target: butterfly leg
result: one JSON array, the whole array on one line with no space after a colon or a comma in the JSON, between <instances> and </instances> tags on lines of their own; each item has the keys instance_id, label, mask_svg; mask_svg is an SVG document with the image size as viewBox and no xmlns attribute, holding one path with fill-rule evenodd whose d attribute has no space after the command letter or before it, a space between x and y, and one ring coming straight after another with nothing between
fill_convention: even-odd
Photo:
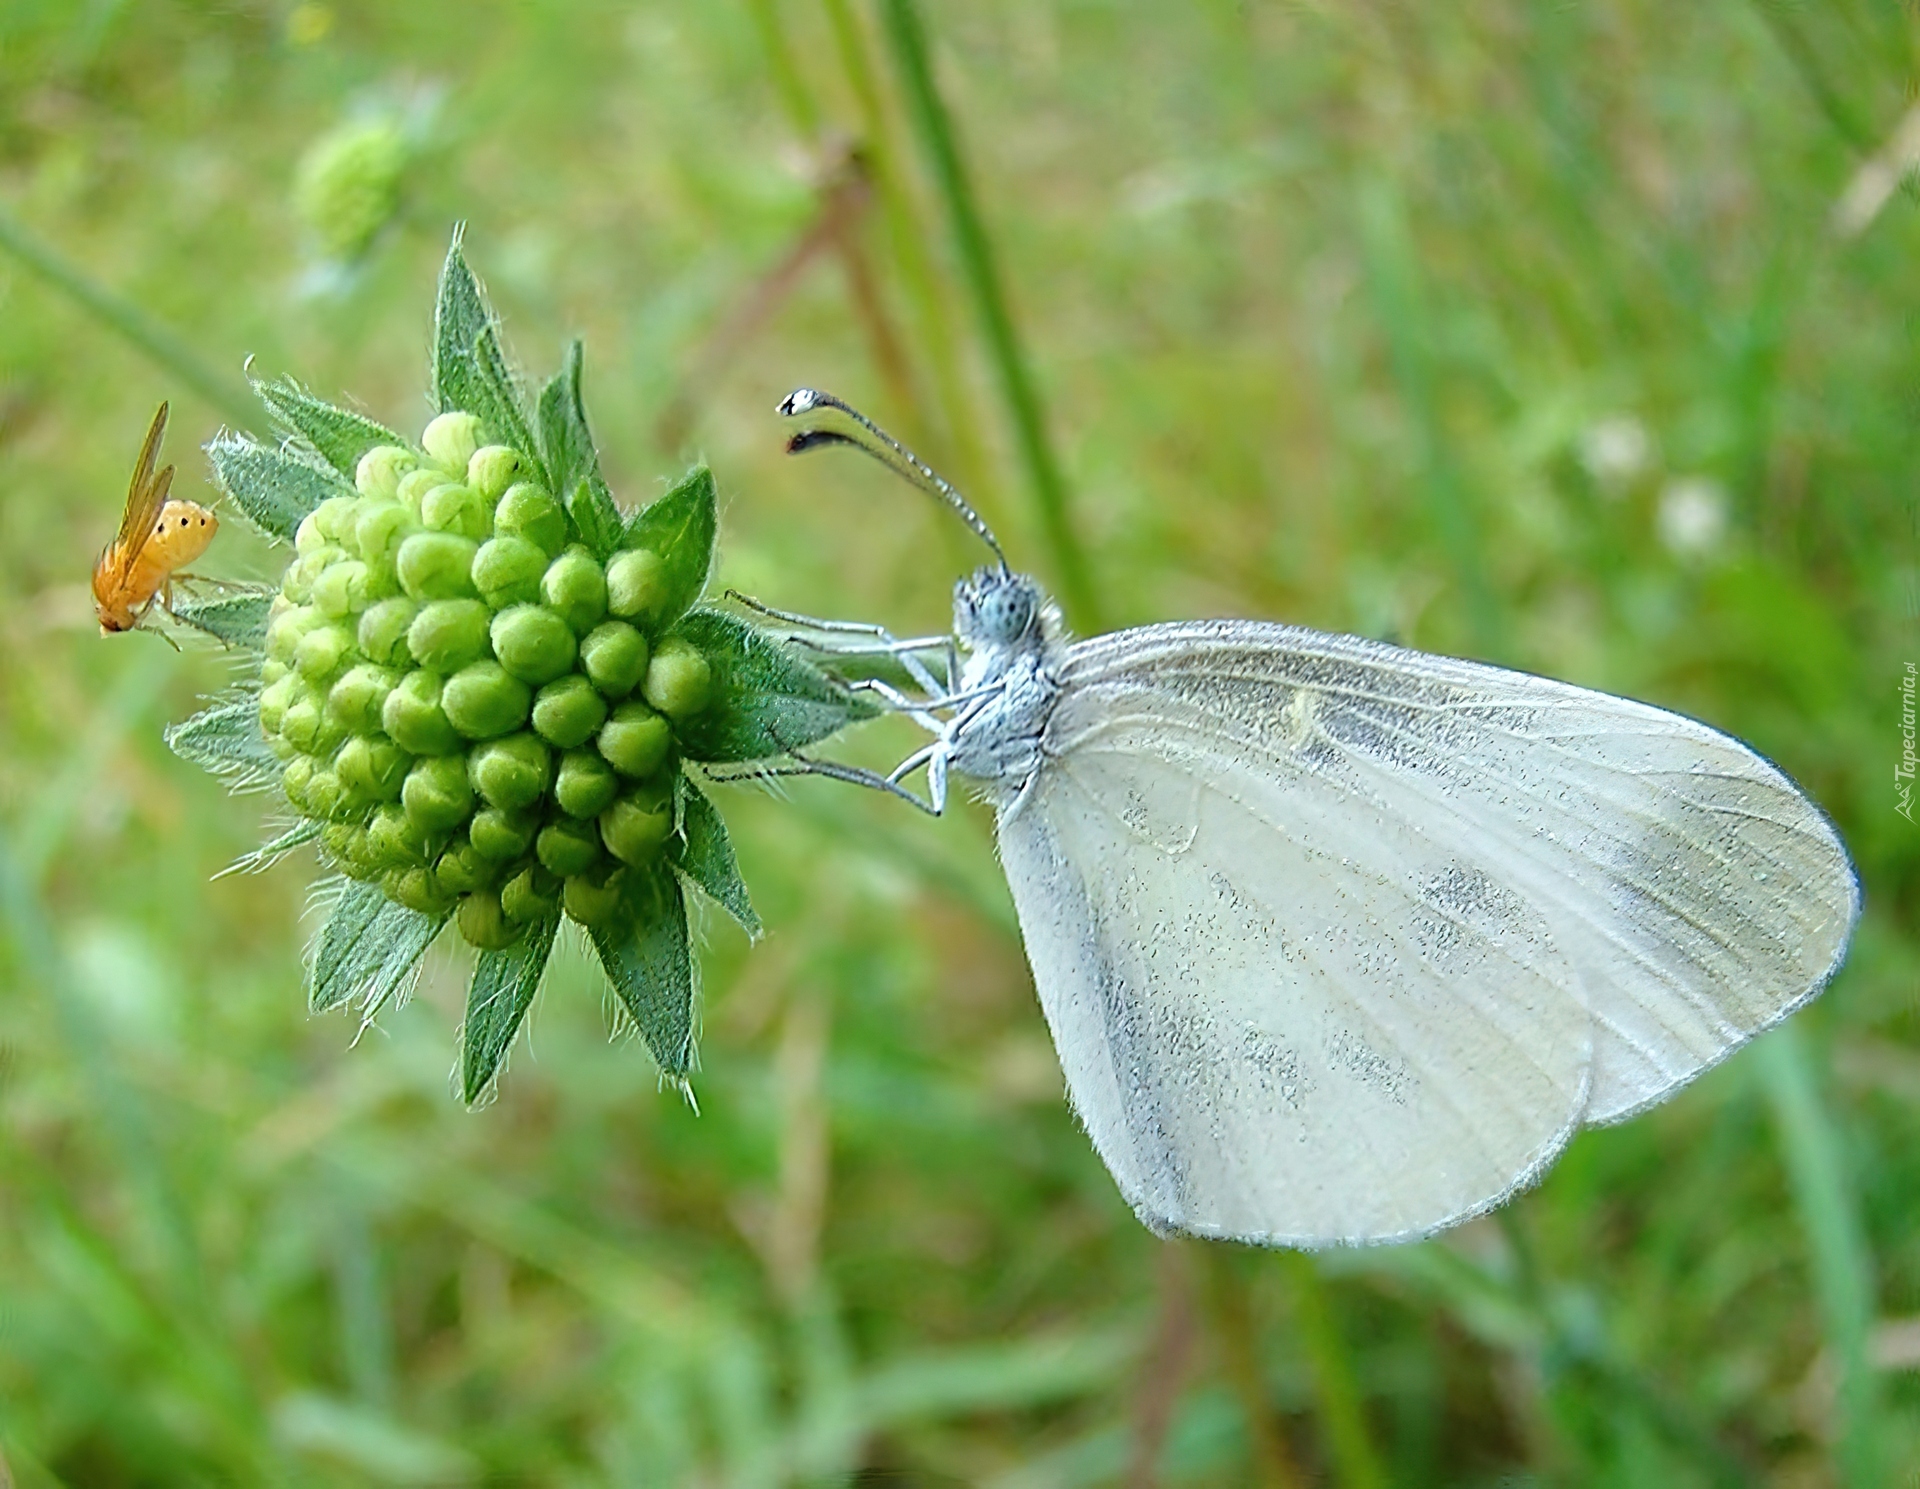
<instances>
[{"instance_id":1,"label":"butterfly leg","mask_svg":"<svg viewBox=\"0 0 1920 1489\"><path fill-rule=\"evenodd\" d=\"M820 654L856 657L885 657L899 661L917 684L936 697L946 691L920 658L922 652L945 651L950 679L954 669L953 642L949 635L899 639L884 627L868 623L828 620L774 608L736 590L727 590L727 596L752 611L771 620L832 636L865 637L871 645L836 645L803 635L792 635L788 639Z\"/></svg>"},{"instance_id":2,"label":"butterfly leg","mask_svg":"<svg viewBox=\"0 0 1920 1489\"><path fill-rule=\"evenodd\" d=\"M874 771L795 754L784 762L735 770L706 769L705 774L716 782L737 782L806 775L815 775L881 791L899 798L930 815L941 816L941 806L936 806L893 780Z\"/></svg>"}]
</instances>

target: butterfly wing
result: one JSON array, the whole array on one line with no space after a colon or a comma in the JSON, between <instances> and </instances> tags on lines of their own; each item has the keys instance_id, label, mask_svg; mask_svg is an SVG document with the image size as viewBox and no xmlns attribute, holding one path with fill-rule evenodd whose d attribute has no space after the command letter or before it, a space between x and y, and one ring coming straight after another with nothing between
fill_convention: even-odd
<instances>
[{"instance_id":1,"label":"butterfly wing","mask_svg":"<svg viewBox=\"0 0 1920 1489\"><path fill-rule=\"evenodd\" d=\"M1156 1228L1295 1245L1411 1238L1486 1209L1538 1175L1581 1122L1612 1121L1654 1102L1816 993L1841 956L1859 903L1853 872L1829 823L1782 774L1734 739L1658 709L1527 676L1291 627L1231 622L1152 627L1083 642L1070 650L1035 782L1000 820L1001 847L1043 1003L1079 1114L1130 1202Z\"/></svg>"}]
</instances>

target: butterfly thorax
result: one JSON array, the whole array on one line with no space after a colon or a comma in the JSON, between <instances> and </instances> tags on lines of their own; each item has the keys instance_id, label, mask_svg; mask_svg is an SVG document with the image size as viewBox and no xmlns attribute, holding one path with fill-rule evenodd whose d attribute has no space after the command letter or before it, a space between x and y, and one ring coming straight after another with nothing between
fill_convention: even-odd
<instances>
[{"instance_id":1,"label":"butterfly thorax","mask_svg":"<svg viewBox=\"0 0 1920 1489\"><path fill-rule=\"evenodd\" d=\"M959 695L970 700L954 718L945 740L950 768L986 784L992 797L1001 804L1015 800L1039 766L1043 734L1060 690L1058 677L1066 646L1059 610L1031 578L992 566L955 585L955 634L967 654L959 681Z\"/></svg>"}]
</instances>

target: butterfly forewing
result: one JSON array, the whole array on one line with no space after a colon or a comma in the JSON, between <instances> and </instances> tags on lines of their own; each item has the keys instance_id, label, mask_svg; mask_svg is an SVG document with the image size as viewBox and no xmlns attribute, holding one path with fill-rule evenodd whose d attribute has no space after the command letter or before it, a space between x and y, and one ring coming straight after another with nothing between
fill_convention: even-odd
<instances>
[{"instance_id":1,"label":"butterfly forewing","mask_svg":"<svg viewBox=\"0 0 1920 1489\"><path fill-rule=\"evenodd\" d=\"M1826 819L1772 766L1726 735L1656 709L1530 677L1289 627L1235 622L1143 628L1079 644L1070 652L1035 784L1001 823L1002 846L1036 974L1078 1109L1131 1201L1161 1227L1279 1241L1377 1240L1420 1233L1484 1208L1536 1174L1578 1122L1614 1120L1656 1100L1818 991L1844 947L1858 903L1850 866Z\"/></svg>"}]
</instances>

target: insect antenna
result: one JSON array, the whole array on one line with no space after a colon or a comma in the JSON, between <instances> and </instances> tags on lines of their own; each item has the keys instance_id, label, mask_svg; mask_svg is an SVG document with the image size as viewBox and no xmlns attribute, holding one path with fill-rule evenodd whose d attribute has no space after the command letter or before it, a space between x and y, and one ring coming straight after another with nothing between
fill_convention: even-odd
<instances>
[{"instance_id":1,"label":"insect antenna","mask_svg":"<svg viewBox=\"0 0 1920 1489\"><path fill-rule=\"evenodd\" d=\"M800 417L820 409L835 409L853 421L860 434L808 427L789 439L786 453L797 454L831 445L845 445L866 453L912 484L952 509L992 551L1003 573L1010 571L1005 555L991 529L959 491L901 443L866 416L830 393L802 387L787 396L777 408L784 417Z\"/></svg>"}]
</instances>

